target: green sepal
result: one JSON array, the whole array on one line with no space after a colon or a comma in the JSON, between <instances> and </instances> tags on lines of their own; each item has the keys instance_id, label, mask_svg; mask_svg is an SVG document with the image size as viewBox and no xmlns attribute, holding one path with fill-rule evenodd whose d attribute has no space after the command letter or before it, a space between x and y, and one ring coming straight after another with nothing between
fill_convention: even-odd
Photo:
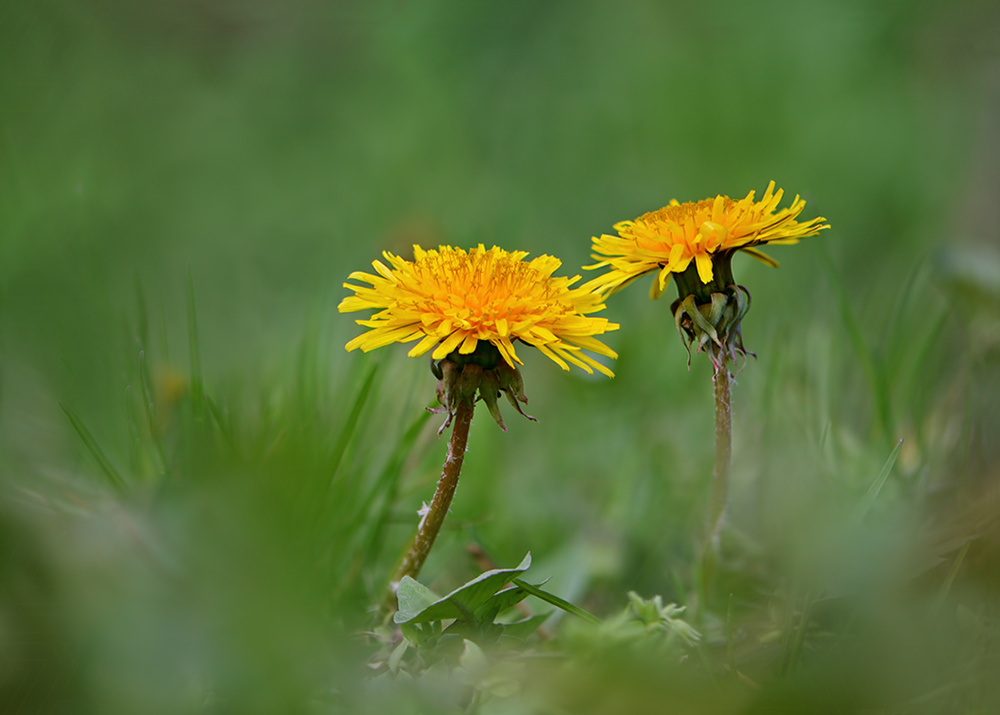
<instances>
[{"instance_id":1,"label":"green sepal","mask_svg":"<svg viewBox=\"0 0 1000 715\"><path fill-rule=\"evenodd\" d=\"M713 293L709 312L708 321L712 326L719 325L725 311L730 302L729 297L723 293Z\"/></svg>"},{"instance_id":2,"label":"green sepal","mask_svg":"<svg viewBox=\"0 0 1000 715\"><path fill-rule=\"evenodd\" d=\"M500 380L497 374L496 370L485 370L482 375L482 379L479 388L480 399L486 404L487 408L497 424L506 433L506 428L500 412L497 400L500 393Z\"/></svg>"},{"instance_id":3,"label":"green sepal","mask_svg":"<svg viewBox=\"0 0 1000 715\"><path fill-rule=\"evenodd\" d=\"M710 336L714 343L721 344L715 326L705 318L697 304L693 295L688 295L682 303L685 313L690 317L697 327ZM716 304L714 296L719 294L713 294L712 304Z\"/></svg>"}]
</instances>

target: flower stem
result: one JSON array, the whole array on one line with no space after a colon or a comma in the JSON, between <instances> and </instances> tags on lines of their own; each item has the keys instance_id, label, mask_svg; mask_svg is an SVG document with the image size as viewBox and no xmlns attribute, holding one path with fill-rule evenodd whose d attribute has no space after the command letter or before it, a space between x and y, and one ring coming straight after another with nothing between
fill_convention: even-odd
<instances>
[{"instance_id":1,"label":"flower stem","mask_svg":"<svg viewBox=\"0 0 1000 715\"><path fill-rule=\"evenodd\" d=\"M421 520L418 530L390 584L393 592L404 576L417 577L432 547L444 521L456 490L466 450L468 437L474 410L472 401L460 400L456 406L451 436L447 455L436 491L426 513Z\"/></svg>"},{"instance_id":2,"label":"flower stem","mask_svg":"<svg viewBox=\"0 0 1000 715\"><path fill-rule=\"evenodd\" d=\"M732 422L731 389L732 377L728 368L728 357L723 350L719 353L718 368L714 374L715 410L716 423L715 434L716 446L712 493L708 524L708 547L717 549L719 536L728 505L728 493L731 464Z\"/></svg>"}]
</instances>

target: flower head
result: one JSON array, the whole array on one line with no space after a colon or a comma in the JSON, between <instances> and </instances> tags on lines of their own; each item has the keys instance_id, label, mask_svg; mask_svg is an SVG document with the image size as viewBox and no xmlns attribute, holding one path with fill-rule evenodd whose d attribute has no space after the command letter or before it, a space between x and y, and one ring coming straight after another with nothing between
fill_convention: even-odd
<instances>
[{"instance_id":1,"label":"flower head","mask_svg":"<svg viewBox=\"0 0 1000 715\"><path fill-rule=\"evenodd\" d=\"M728 360L752 354L742 346L741 322L750 306L750 292L733 279L731 264L734 253L743 251L773 267L779 264L755 247L766 244L791 244L829 227L822 216L800 223L796 220L806 204L797 195L789 208L777 209L784 193L771 181L760 201L754 202L754 190L739 202L722 195L696 202L678 203L675 199L665 208L614 225L619 235L593 238L594 258L600 261L588 269L609 267L608 271L582 286L608 296L642 275L656 271L650 294L652 298L659 298L673 274L679 295L671 307L677 329L690 354L691 349L709 351L717 374Z\"/></svg>"},{"instance_id":2,"label":"flower head","mask_svg":"<svg viewBox=\"0 0 1000 715\"><path fill-rule=\"evenodd\" d=\"M340 302L339 311L379 310L369 319L355 322L370 329L347 343L346 349L367 351L395 342L419 341L407 354L413 358L431 351L434 361L453 355L458 362L469 362L475 354L497 354L512 369L522 362L516 351L515 342L532 345L567 371L571 362L590 373L595 369L611 377L614 373L582 350L613 358L617 354L593 336L620 327L604 318L588 316L604 308L602 296L588 289L570 287L580 279L551 276L562 262L545 254L526 263L527 252L508 252L495 246L487 251L483 245L467 250L445 246L426 251L415 245L413 262L387 252L383 253L391 268L377 260L372 263L378 276L356 271L349 278L371 285L367 287L343 284L356 293ZM485 341L496 349L476 350Z\"/></svg>"},{"instance_id":3,"label":"flower head","mask_svg":"<svg viewBox=\"0 0 1000 715\"><path fill-rule=\"evenodd\" d=\"M609 271L584 286L607 294L615 292L640 276L655 271L657 275L651 290L651 297L659 298L672 274L683 275L693 264L701 284L717 283L715 274L722 260L726 265L736 251L743 251L774 268L778 263L755 248L764 244L795 244L801 238L813 235L828 227L822 217L800 223L795 220L805 207L805 201L796 196L789 208L777 210L784 193L771 181L760 201L754 202L754 191L737 201L723 195L695 202L679 203L673 199L668 206L645 214L632 221L624 221L614 225L619 236L604 235L593 239L594 258L601 261L588 269L610 267Z\"/></svg>"}]
</instances>

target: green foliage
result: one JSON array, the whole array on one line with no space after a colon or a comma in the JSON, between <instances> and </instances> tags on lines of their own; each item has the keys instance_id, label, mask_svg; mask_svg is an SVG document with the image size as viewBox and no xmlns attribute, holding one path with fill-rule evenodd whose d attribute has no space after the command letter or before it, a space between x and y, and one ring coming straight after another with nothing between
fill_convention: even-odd
<instances>
[{"instance_id":1,"label":"green foliage","mask_svg":"<svg viewBox=\"0 0 1000 715\"><path fill-rule=\"evenodd\" d=\"M400 607L393 619L396 624L418 624L447 619L463 619L474 625L491 622L500 610L505 610L519 602L528 593L518 594L518 589L508 589L514 592L514 601L508 593L500 597L497 592L519 575L528 570L532 562L528 553L517 568L491 570L474 579L441 599L434 599L431 592L411 578L404 577L397 592Z\"/></svg>"},{"instance_id":2,"label":"green foliage","mask_svg":"<svg viewBox=\"0 0 1000 715\"><path fill-rule=\"evenodd\" d=\"M996 480L1000 451L1000 256L988 246L995 215L993 63L997 17L989 3L661 3L264 2L4 2L0 27L0 652L0 709L20 712L479 713L842 712L997 712L1000 605ZM559 256L566 276L588 263L589 238L669 201L762 190L769 179L808 199L807 213L829 218L827 235L771 251L779 270L736 257L733 276L754 295L742 334L757 357L736 377L731 509L711 575L698 571L712 452L711 366L696 356L689 372L666 307L637 284L608 300L615 380L563 373L529 351L522 372L535 423L516 420L501 434L483 410L474 423L458 495L421 578L436 593L453 594L484 570L466 552L471 543L509 565L530 549L544 588L515 573L469 616L413 624L430 639L415 647L392 625L371 639L372 612L434 486L447 448L424 410L435 398L429 366L394 345L366 355L342 351L360 328L335 311L350 271L368 269L384 248L405 255L411 243L500 246ZM538 615L502 607L516 598Z\"/></svg>"},{"instance_id":3,"label":"green foliage","mask_svg":"<svg viewBox=\"0 0 1000 715\"><path fill-rule=\"evenodd\" d=\"M470 639L484 645L494 644L503 637L523 640L541 626L548 614L508 623L496 622L498 615L509 610L528 596L528 592L518 587L504 589L515 577L530 568L531 560L529 553L516 569L495 569L485 573L442 598L437 597L427 588L410 577L404 577L397 590L399 609L394 616L394 622L400 625L407 641L420 648L423 659L432 663L438 659L438 653L450 651L456 639L464 641ZM446 627L444 621L451 621Z\"/></svg>"},{"instance_id":4,"label":"green foliage","mask_svg":"<svg viewBox=\"0 0 1000 715\"><path fill-rule=\"evenodd\" d=\"M517 579L531 567L531 558L529 553L515 569L490 569L442 598L414 579L405 576L397 589L398 609L392 621L400 626L403 638L396 643L393 632L382 629L383 655L371 664L402 683L433 681L446 673L452 682L469 688L463 696L471 707L517 697L526 679L528 662L544 654L550 657L586 657L587 653L626 649L647 654L683 651L699 642L700 634L680 617L685 609L674 604L664 605L661 595L645 600L633 592L628 594L629 605L620 614L603 621L551 593ZM580 618L563 645L531 637L552 615L551 611L512 621L510 611L530 595Z\"/></svg>"}]
</instances>

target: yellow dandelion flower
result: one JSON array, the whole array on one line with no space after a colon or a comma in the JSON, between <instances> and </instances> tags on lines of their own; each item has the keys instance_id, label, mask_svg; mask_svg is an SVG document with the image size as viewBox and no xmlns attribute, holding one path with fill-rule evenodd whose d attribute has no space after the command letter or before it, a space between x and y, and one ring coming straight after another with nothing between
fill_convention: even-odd
<instances>
[{"instance_id":1,"label":"yellow dandelion flower","mask_svg":"<svg viewBox=\"0 0 1000 715\"><path fill-rule=\"evenodd\" d=\"M801 223L796 221L806 204L797 195L789 208L778 210L783 193L772 180L760 201L754 202L754 191L737 201L723 195L695 202L679 203L673 199L668 206L641 216L635 220L614 224L619 236L604 235L593 239L594 258L601 261L587 269L610 268L606 273L590 281L585 287L607 294L615 292L642 275L656 271L657 275L651 289L651 297L657 298L664 290L672 274L682 275L693 265L702 284L717 282L714 270L724 264L727 273L730 258L735 252L742 251L773 267L779 266L776 261L758 250L756 246L767 244L784 245L797 243L800 238L814 235L828 227L821 216Z\"/></svg>"},{"instance_id":2,"label":"yellow dandelion flower","mask_svg":"<svg viewBox=\"0 0 1000 715\"><path fill-rule=\"evenodd\" d=\"M393 343L419 341L407 354L413 358L433 350L432 359L440 360L450 355L471 356L482 341L491 344L511 369L521 362L514 345L517 341L534 347L567 371L571 362L590 373L595 369L611 377L613 373L583 350L616 359L616 353L594 337L620 326L589 314L604 309L603 298L592 290L573 286L581 277L553 277L562 262L546 254L527 262L523 251L508 252L495 246L487 251L482 244L467 251L446 246L430 251L415 245L413 262L387 252L382 253L391 267L377 260L372 263L378 275L354 271L349 278L371 286L343 285L355 292L339 304L339 312L378 310L370 319L355 322L370 329L347 343L346 349L368 351Z\"/></svg>"}]
</instances>

